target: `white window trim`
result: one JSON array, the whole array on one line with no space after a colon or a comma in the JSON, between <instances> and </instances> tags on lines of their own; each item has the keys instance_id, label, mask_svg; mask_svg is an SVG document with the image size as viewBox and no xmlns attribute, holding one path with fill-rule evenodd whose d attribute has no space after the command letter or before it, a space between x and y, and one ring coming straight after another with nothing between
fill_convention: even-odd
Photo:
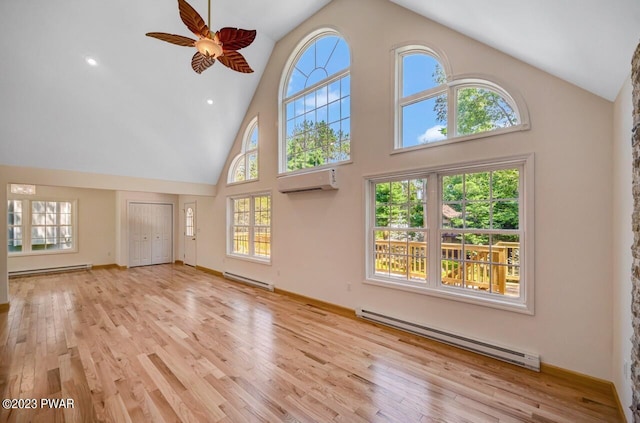
<instances>
[{"instance_id":1,"label":"white window trim","mask_svg":"<svg viewBox=\"0 0 640 423\"><path fill-rule=\"evenodd\" d=\"M534 154L529 154L489 160L478 161L407 171L364 176L365 204L365 284L426 295L530 315L534 314L534 180ZM520 205L521 247L524 252L521 256L521 273L524 277L521 298L513 299L500 295L473 291L442 285L440 272L429 270L429 276L426 282L414 282L402 279L385 278L375 274L375 265L372 228L375 223L375 183L394 179L423 178L430 175L427 187L427 209L437 207L441 202L440 184L438 176L451 173L480 171L509 167L521 166L520 185L521 200ZM441 213L427 213L428 245L437 246L430 249L438 250L440 243L439 236ZM428 269L440 269L440 254L433 254L429 250ZM438 202L433 205L432 198L436 198Z\"/></svg>"},{"instance_id":2,"label":"white window trim","mask_svg":"<svg viewBox=\"0 0 640 423\"><path fill-rule=\"evenodd\" d=\"M23 251L19 252L8 252L8 257L18 257L46 255L67 254L77 253L79 250L78 245L79 241L78 228L78 199L72 199L37 198L30 196L29 198L19 197L10 197L6 200L13 201L23 201L23 223L22 227L23 233ZM73 247L69 249L59 250L31 250L31 239L32 213L31 204L33 201L56 202L70 202L72 209L72 233ZM24 246L28 246L28 251L24 251ZM26 217L24 210L28 210Z\"/></svg>"},{"instance_id":3,"label":"white window trim","mask_svg":"<svg viewBox=\"0 0 640 423\"><path fill-rule=\"evenodd\" d=\"M242 140L241 149L240 153L232 160L228 172L227 185L234 185L257 181L259 180L260 169L259 164L260 157L259 153L260 141L260 134L258 122L258 116L256 116L246 125ZM235 173L235 167L239 161L244 160L245 162L245 175L248 175L248 154L256 152L258 171L256 178L249 179L245 177L245 180L239 181L234 181ZM255 149L247 149L247 147L251 140L249 140L254 129L258 129L258 141Z\"/></svg>"},{"instance_id":4,"label":"white window trim","mask_svg":"<svg viewBox=\"0 0 640 423\"><path fill-rule=\"evenodd\" d=\"M233 251L233 233L234 221L233 210L234 212L233 200L237 199L248 198L252 200L256 197L265 196L269 196L270 200L270 220L272 223L273 213L273 196L271 191L262 191L258 192L248 193L233 195L227 197L227 225L226 236L227 240L226 245L226 256L230 258L238 259L267 265L271 265L271 255L267 258L250 254L246 255L235 253ZM251 206L249 232L249 245L252 250L253 247L254 230L255 226L253 208L253 201L250 201ZM273 226L271 223L270 228L270 249L273 245Z\"/></svg>"},{"instance_id":5,"label":"white window trim","mask_svg":"<svg viewBox=\"0 0 640 423\"><path fill-rule=\"evenodd\" d=\"M325 27L314 30L310 33L299 42L296 46L286 62L281 77L278 94L278 120L280 128L278 136L278 176L288 175L296 173L301 173L352 163L352 153L350 148L350 155L349 159L337 162L325 164L319 166L291 171L287 171L286 144L286 136L287 126L284 120L286 116L286 102L304 95L316 90L319 86L327 84L332 80L336 80L351 74L351 46L341 32L336 29L329 27ZM295 65L309 46L319 38L333 35L342 38L345 42L349 50L350 61L350 65L345 69L336 74L331 75L327 80L321 83L317 83L302 90L289 97L286 96L287 87ZM349 141L351 144L352 138L350 135Z\"/></svg>"},{"instance_id":6,"label":"white window trim","mask_svg":"<svg viewBox=\"0 0 640 423\"><path fill-rule=\"evenodd\" d=\"M393 59L395 64L394 93L394 144L392 154L401 153L477 139L492 137L508 133L530 130L529 112L525 102L518 92L512 89L506 90L503 85L493 81L491 77L477 74L467 74L454 76L444 54L424 45L413 44L396 48L393 52ZM485 88L496 92L501 95L512 108L518 117L519 124L513 126L467 135L458 136L456 123L457 115L457 90L469 87ZM448 135L446 139L408 147L402 147L402 106L426 99L435 97L440 94L447 94L447 125ZM402 90L403 56L416 53L427 54L438 60L444 70L447 82L441 85L412 95L405 98L401 96Z\"/></svg>"}]
</instances>

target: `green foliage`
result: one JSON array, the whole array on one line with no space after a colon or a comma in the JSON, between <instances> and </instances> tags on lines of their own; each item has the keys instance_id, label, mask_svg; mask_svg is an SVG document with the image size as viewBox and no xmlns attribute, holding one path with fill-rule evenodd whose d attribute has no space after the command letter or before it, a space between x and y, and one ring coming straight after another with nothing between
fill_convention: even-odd
<instances>
[{"instance_id":1,"label":"green foliage","mask_svg":"<svg viewBox=\"0 0 640 423\"><path fill-rule=\"evenodd\" d=\"M495 171L453 175L444 177L442 187L443 202L455 210L461 212L459 216L450 218L447 227L454 228L481 229L519 229L519 206L518 201L519 169L506 169ZM469 234L465 236L465 241L480 245L486 245L490 241L483 235Z\"/></svg>"},{"instance_id":2,"label":"green foliage","mask_svg":"<svg viewBox=\"0 0 640 423\"><path fill-rule=\"evenodd\" d=\"M458 90L457 107L457 131L458 135L466 135L489 131L503 127L514 126L517 122L517 118L513 110L503 98L502 96L495 92L488 89L473 87L471 88L463 88Z\"/></svg>"},{"instance_id":3,"label":"green foliage","mask_svg":"<svg viewBox=\"0 0 640 423\"><path fill-rule=\"evenodd\" d=\"M294 129L294 135L287 140L287 167L289 171L314 167L329 163L347 160L350 156L350 149L349 134L343 133L343 130L336 131L324 121L318 122L305 121Z\"/></svg>"},{"instance_id":4,"label":"green foliage","mask_svg":"<svg viewBox=\"0 0 640 423\"><path fill-rule=\"evenodd\" d=\"M500 94L489 89L476 87L460 88L457 95L456 111L457 135L467 135L489 131L504 127L514 126L518 123L516 113ZM436 98L434 109L437 121L446 126L448 118L448 100L446 95ZM446 76L441 66L437 66L433 76L434 80L441 84L446 83ZM447 129L443 128L440 133L447 135Z\"/></svg>"},{"instance_id":5,"label":"green foliage","mask_svg":"<svg viewBox=\"0 0 640 423\"><path fill-rule=\"evenodd\" d=\"M376 184L376 227L403 228L424 228L424 197L425 181L421 179L406 180ZM403 230L403 235L409 236L409 238L414 239L421 236L414 231L404 232ZM389 233L385 231L380 236L387 237Z\"/></svg>"}]
</instances>

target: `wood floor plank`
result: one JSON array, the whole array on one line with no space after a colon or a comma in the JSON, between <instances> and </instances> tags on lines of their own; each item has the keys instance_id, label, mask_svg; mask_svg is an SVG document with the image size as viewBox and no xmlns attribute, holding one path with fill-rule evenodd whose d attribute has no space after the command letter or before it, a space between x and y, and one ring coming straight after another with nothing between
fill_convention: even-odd
<instances>
[{"instance_id":1,"label":"wood floor plank","mask_svg":"<svg viewBox=\"0 0 640 423\"><path fill-rule=\"evenodd\" d=\"M0 390L5 398L74 399L74 409L0 410L0 422L221 422L430 422L463 423L570 422L621 422L614 397L599 388L578 385L554 375L536 373L409 334L325 310L304 300L235 283L184 265L159 265L125 270L114 268L10 279L11 308L0 316Z\"/></svg>"}]
</instances>

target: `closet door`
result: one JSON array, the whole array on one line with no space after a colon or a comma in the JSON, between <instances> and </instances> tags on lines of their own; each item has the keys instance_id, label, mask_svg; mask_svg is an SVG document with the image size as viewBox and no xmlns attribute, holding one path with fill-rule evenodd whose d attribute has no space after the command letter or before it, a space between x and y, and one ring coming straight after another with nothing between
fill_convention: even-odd
<instances>
[{"instance_id":1,"label":"closet door","mask_svg":"<svg viewBox=\"0 0 640 423\"><path fill-rule=\"evenodd\" d=\"M151 221L148 206L147 204L130 203L129 208L129 212L128 216L129 222L129 264L131 267L136 266L142 266L151 264L151 254L152 250L151 239Z\"/></svg>"},{"instance_id":2,"label":"closet door","mask_svg":"<svg viewBox=\"0 0 640 423\"><path fill-rule=\"evenodd\" d=\"M129 226L129 267L166 263L171 263L173 258L172 246L173 222L172 205L167 204L130 203L128 216Z\"/></svg>"},{"instance_id":3,"label":"closet door","mask_svg":"<svg viewBox=\"0 0 640 423\"><path fill-rule=\"evenodd\" d=\"M153 206L152 216L153 214L153 231L152 254L152 264L168 263L172 263L172 232L173 228L172 221L172 205L157 204Z\"/></svg>"}]
</instances>

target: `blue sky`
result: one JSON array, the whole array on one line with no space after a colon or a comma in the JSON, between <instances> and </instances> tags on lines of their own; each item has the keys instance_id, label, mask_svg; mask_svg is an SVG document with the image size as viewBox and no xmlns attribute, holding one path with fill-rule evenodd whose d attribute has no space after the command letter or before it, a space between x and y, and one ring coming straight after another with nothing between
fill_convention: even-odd
<instances>
[{"instance_id":1,"label":"blue sky","mask_svg":"<svg viewBox=\"0 0 640 423\"><path fill-rule=\"evenodd\" d=\"M296 63L289 81L286 95L290 96L350 66L350 56L348 46L344 40L336 36L326 36L318 40L305 51ZM447 122L438 122L434 111L435 97L403 107L403 146L407 147L446 138L439 131L445 126ZM344 79L341 84L333 83L328 88L322 88L299 99L287 106L287 118L299 116L289 120L287 133L291 133L294 127L308 115L302 115L316 109L315 117L319 120L325 120L328 114L325 105L330 105L336 100L345 96L345 92L350 89L350 79ZM403 57L403 83L401 95L405 97L439 85L433 77L439 64L437 60L425 54L412 54ZM342 118L348 117L344 109L350 106L350 98L342 99ZM329 116L327 122L334 121ZM330 113L332 107L328 107Z\"/></svg>"}]
</instances>

